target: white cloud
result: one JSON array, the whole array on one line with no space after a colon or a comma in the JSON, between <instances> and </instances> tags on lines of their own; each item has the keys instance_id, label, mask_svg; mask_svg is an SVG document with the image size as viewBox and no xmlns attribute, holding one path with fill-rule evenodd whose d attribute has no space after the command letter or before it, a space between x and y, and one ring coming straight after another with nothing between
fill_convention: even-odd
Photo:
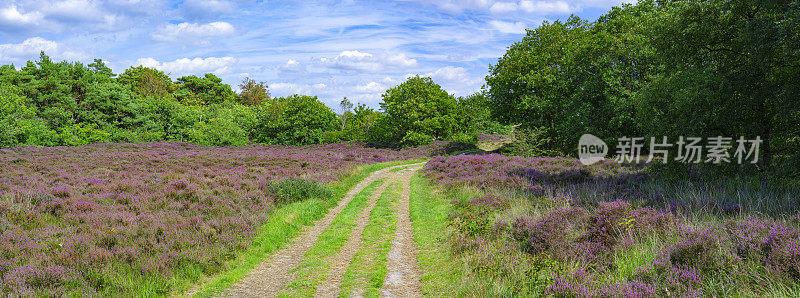
<instances>
[{"instance_id":1,"label":"white cloud","mask_svg":"<svg viewBox=\"0 0 800 298\"><path fill-rule=\"evenodd\" d=\"M33 26L38 25L42 19L42 15L39 11L34 11L26 13L20 11L17 6L12 4L8 7L0 10L0 25L5 26L21 28L28 26Z\"/></svg>"},{"instance_id":2,"label":"white cloud","mask_svg":"<svg viewBox=\"0 0 800 298\"><path fill-rule=\"evenodd\" d=\"M407 1L418 2L428 5L433 5L443 11L450 13L461 13L465 11L488 11L494 14L521 13L529 13L541 15L564 14L568 14L580 11L584 8L589 7L597 7L606 8L613 5L619 5L623 3L635 3L637 0L572 0L568 1L562 0L545 0L541 1L535 0L504 1L486 0L446 0L440 1L418 0L405 0Z\"/></svg>"},{"instance_id":3,"label":"white cloud","mask_svg":"<svg viewBox=\"0 0 800 298\"><path fill-rule=\"evenodd\" d=\"M445 66L431 73L427 73L423 76L431 77L434 81L442 86L446 90L451 93L455 93L457 95L467 95L470 93L478 90L483 81L482 77L474 77L469 74L468 70L462 67Z\"/></svg>"},{"instance_id":4,"label":"white cloud","mask_svg":"<svg viewBox=\"0 0 800 298\"><path fill-rule=\"evenodd\" d=\"M356 92L363 93L381 93L387 89L382 85L378 83L373 81L366 84L356 86L354 89Z\"/></svg>"},{"instance_id":5,"label":"white cloud","mask_svg":"<svg viewBox=\"0 0 800 298\"><path fill-rule=\"evenodd\" d=\"M168 62L160 62L153 58L139 58L134 65L138 65L155 68L169 73L174 76L189 75L200 75L204 73L213 73L217 75L221 75L231 71L233 65L237 63L236 59L232 57L215 57L199 58L191 59L183 58Z\"/></svg>"},{"instance_id":6,"label":"white cloud","mask_svg":"<svg viewBox=\"0 0 800 298\"><path fill-rule=\"evenodd\" d=\"M493 4L490 8L491 13L500 14L507 13L515 11L519 8L518 7L517 3L511 2L498 2Z\"/></svg>"},{"instance_id":7,"label":"white cloud","mask_svg":"<svg viewBox=\"0 0 800 298\"><path fill-rule=\"evenodd\" d=\"M544 14L567 14L576 11L569 4L563 1L539 1L521 0L519 3L519 8L524 11L529 13Z\"/></svg>"},{"instance_id":8,"label":"white cloud","mask_svg":"<svg viewBox=\"0 0 800 298\"><path fill-rule=\"evenodd\" d=\"M449 81L458 81L468 79L468 74L466 69L462 67L445 66L436 70L436 71L432 73L428 73L424 76L429 76L435 79L441 79Z\"/></svg>"},{"instance_id":9,"label":"white cloud","mask_svg":"<svg viewBox=\"0 0 800 298\"><path fill-rule=\"evenodd\" d=\"M384 59L388 65L397 66L406 68L413 67L417 65L417 60L409 58L404 54L400 53L401 54L390 55L384 56Z\"/></svg>"},{"instance_id":10,"label":"white cloud","mask_svg":"<svg viewBox=\"0 0 800 298\"><path fill-rule=\"evenodd\" d=\"M98 21L102 21L106 14L97 2L86 0L65 0L52 3L44 7L43 11L47 17L70 22Z\"/></svg>"},{"instance_id":11,"label":"white cloud","mask_svg":"<svg viewBox=\"0 0 800 298\"><path fill-rule=\"evenodd\" d=\"M163 12L167 10L170 4L162 0L106 0L103 4L105 9L123 15L136 17L138 21L142 21L143 18L158 16Z\"/></svg>"},{"instance_id":12,"label":"white cloud","mask_svg":"<svg viewBox=\"0 0 800 298\"><path fill-rule=\"evenodd\" d=\"M432 4L443 10L447 12L455 13L459 13L465 10L480 9L485 9L489 7L494 1L490 0L454 0L432 1L428 2L423 0L418 0L418 2L424 2L422 3Z\"/></svg>"},{"instance_id":13,"label":"white cloud","mask_svg":"<svg viewBox=\"0 0 800 298\"><path fill-rule=\"evenodd\" d=\"M388 68L407 68L417 66L417 59L408 58L404 53L396 54L385 54L378 56L368 53L355 50L351 51L342 51L337 57L331 58L321 58L320 62L324 65L332 68L348 70L353 70L369 72L376 72Z\"/></svg>"},{"instance_id":14,"label":"white cloud","mask_svg":"<svg viewBox=\"0 0 800 298\"><path fill-rule=\"evenodd\" d=\"M235 30L233 26L226 22L214 22L206 24L202 24L183 22L185 23L173 24L169 24L163 27L157 32L152 34L152 37L157 40L173 42L188 42L200 45L204 45L208 44L210 38L227 35L231 35Z\"/></svg>"},{"instance_id":15,"label":"white cloud","mask_svg":"<svg viewBox=\"0 0 800 298\"><path fill-rule=\"evenodd\" d=\"M23 61L31 59L36 60L41 51L44 51L46 54L55 59L64 59L72 61L86 59L86 55L82 53L69 50L63 46L56 42L39 37L33 37L27 39L20 43L16 44L0 44L0 60L9 61Z\"/></svg>"},{"instance_id":16,"label":"white cloud","mask_svg":"<svg viewBox=\"0 0 800 298\"><path fill-rule=\"evenodd\" d=\"M294 72L300 72L305 71L306 67L302 64L296 60L292 59L288 59L286 63L279 67L279 70L283 71Z\"/></svg>"},{"instance_id":17,"label":"white cloud","mask_svg":"<svg viewBox=\"0 0 800 298\"><path fill-rule=\"evenodd\" d=\"M502 33L511 34L526 34L526 26L524 23L520 22L513 23L509 22L499 21L494 20L489 22L492 27Z\"/></svg>"},{"instance_id":18,"label":"white cloud","mask_svg":"<svg viewBox=\"0 0 800 298\"><path fill-rule=\"evenodd\" d=\"M286 83L280 82L282 83L274 83L269 86L273 94L277 96L286 96L294 94L310 94L311 86L304 84Z\"/></svg>"}]
</instances>

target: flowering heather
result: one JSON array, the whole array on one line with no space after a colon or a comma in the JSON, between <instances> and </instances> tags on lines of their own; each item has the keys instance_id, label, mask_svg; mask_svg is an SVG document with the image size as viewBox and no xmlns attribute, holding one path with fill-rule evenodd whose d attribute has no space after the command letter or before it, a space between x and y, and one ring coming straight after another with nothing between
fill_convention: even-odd
<instances>
[{"instance_id":1,"label":"flowering heather","mask_svg":"<svg viewBox=\"0 0 800 298\"><path fill-rule=\"evenodd\" d=\"M450 214L451 224L461 231L470 235L477 235L486 233L494 229L492 213L495 211L506 209L510 206L506 199L492 195L468 200L461 200L457 199L453 200L454 212Z\"/></svg>"},{"instance_id":2,"label":"flowering heather","mask_svg":"<svg viewBox=\"0 0 800 298\"><path fill-rule=\"evenodd\" d=\"M769 268L787 274L793 278L800 278L800 229L767 219L756 218L751 216L741 221L730 221L727 226L735 244L737 254L743 258L753 258Z\"/></svg>"},{"instance_id":3,"label":"flowering heather","mask_svg":"<svg viewBox=\"0 0 800 298\"><path fill-rule=\"evenodd\" d=\"M672 214L668 213L648 207L632 208L631 204L623 201L615 201L607 203L601 202L598 207L594 210L594 214L590 217L588 230L586 237L589 241L597 242L610 247L616 245L624 237L650 235L654 233L663 233L673 228L677 227L677 220Z\"/></svg>"},{"instance_id":4,"label":"flowering heather","mask_svg":"<svg viewBox=\"0 0 800 298\"><path fill-rule=\"evenodd\" d=\"M300 147L267 146L233 147L206 147L183 143L151 143L147 144L98 144L78 147L22 148L0 150L0 291L6 294L42 296L61 296L66 294L97 295L108 289L125 293L131 285L115 278L119 270L167 280L179 266L193 266L208 274L220 270L224 262L246 247L268 218L277 197L271 190L273 181L294 177L322 181L334 181L357 165L425 156L433 147L400 150L372 149L356 144L336 144Z\"/></svg>"},{"instance_id":5,"label":"flowering heather","mask_svg":"<svg viewBox=\"0 0 800 298\"><path fill-rule=\"evenodd\" d=\"M506 284L499 294L514 296L539 295L590 297L640 297L755 296L778 293L792 297L800 279L800 213L785 221L752 216L743 219L735 216L752 210L753 203L765 197L757 196L750 200L733 190L717 191L731 186L705 182L697 187L677 188L670 193L653 192L673 184L657 184L662 188L650 188L656 181L638 169L606 163L587 166L569 158L521 158L492 154L486 155L435 157L425 167L425 176L446 189L457 189L462 186L474 186L466 189L477 194L473 199L455 200L450 218L456 229L453 245L462 256L471 256L469 263L473 274ZM711 220L686 217L697 213L699 209L712 211ZM705 190L698 196L683 198L675 195L693 189ZM506 258L518 258L523 266L509 271ZM791 191L778 191L784 203L796 200ZM715 201L693 202L698 197L719 198ZM497 200L515 208L494 207ZM507 197L485 196L484 193L504 193Z\"/></svg>"},{"instance_id":6,"label":"flowering heather","mask_svg":"<svg viewBox=\"0 0 800 298\"><path fill-rule=\"evenodd\" d=\"M491 195L481 197L472 199L468 201L468 203L479 208L485 208L492 211L501 210L509 207L509 202L505 199L497 196Z\"/></svg>"},{"instance_id":7,"label":"flowering heather","mask_svg":"<svg viewBox=\"0 0 800 298\"><path fill-rule=\"evenodd\" d=\"M447 186L472 185L484 188L498 187L509 188L522 188L530 186L531 182L579 181L585 179L610 177L616 174L624 173L628 170L610 162L601 163L591 166L583 166L577 159L544 157L538 158L525 158L493 154L486 155L465 155L444 157L436 157L429 161L424 169L427 176L441 185Z\"/></svg>"},{"instance_id":8,"label":"flowering heather","mask_svg":"<svg viewBox=\"0 0 800 298\"><path fill-rule=\"evenodd\" d=\"M581 231L586 220L586 212L581 208L564 207L550 212L538 220L528 216L523 216L515 219L511 227L511 233L514 238L522 243L523 250L534 254L543 253L547 253L561 257L565 257L569 254L566 250L573 244L575 235Z\"/></svg>"}]
</instances>

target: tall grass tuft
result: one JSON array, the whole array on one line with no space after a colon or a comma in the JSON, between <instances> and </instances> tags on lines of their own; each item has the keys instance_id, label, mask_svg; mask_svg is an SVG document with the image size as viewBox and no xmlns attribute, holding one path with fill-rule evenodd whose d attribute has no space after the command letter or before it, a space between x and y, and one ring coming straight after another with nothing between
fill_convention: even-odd
<instances>
[{"instance_id":1,"label":"tall grass tuft","mask_svg":"<svg viewBox=\"0 0 800 298\"><path fill-rule=\"evenodd\" d=\"M317 181L299 178L287 178L272 183L269 187L269 191L278 195L277 202L284 204L301 201L314 198L323 199L332 197L332 192L328 186Z\"/></svg>"}]
</instances>

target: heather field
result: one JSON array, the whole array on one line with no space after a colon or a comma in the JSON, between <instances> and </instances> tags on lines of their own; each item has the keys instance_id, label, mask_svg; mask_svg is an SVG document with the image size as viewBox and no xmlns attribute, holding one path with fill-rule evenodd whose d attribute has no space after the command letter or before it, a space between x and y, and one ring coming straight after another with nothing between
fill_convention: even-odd
<instances>
[{"instance_id":1,"label":"heather field","mask_svg":"<svg viewBox=\"0 0 800 298\"><path fill-rule=\"evenodd\" d=\"M98 0L0 0L0 297L800 297L800 0L414 0L388 1Z\"/></svg>"},{"instance_id":2,"label":"heather field","mask_svg":"<svg viewBox=\"0 0 800 298\"><path fill-rule=\"evenodd\" d=\"M2 149L0 155L0 286L2 292L25 296L164 295L174 290L175 283L182 278L194 279L224 270L227 262L246 250L276 208L310 196L329 201L332 195L322 183L334 183L351 174L358 165L426 157L436 145L398 150L367 148L359 144L336 144L295 147L280 146L208 147L184 143L146 143L142 144L99 144L74 147L34 147Z\"/></svg>"},{"instance_id":3,"label":"heather field","mask_svg":"<svg viewBox=\"0 0 800 298\"><path fill-rule=\"evenodd\" d=\"M425 267L432 271L424 288L427 294L454 292L469 296L516 296L599 297L796 296L800 294L800 214L798 210L799 189L744 179L690 180L683 181L668 180L649 174L646 168L621 166L609 161L587 167L570 158L523 158L491 154L435 157L425 165L422 176L430 180L431 186L422 178L416 180L418 192L412 196L412 202L423 206L417 212L422 219L438 217L447 224L435 224L437 229L450 231L438 238L447 249L432 246L426 258L440 260ZM426 235L425 225L418 227L421 235Z\"/></svg>"}]
</instances>

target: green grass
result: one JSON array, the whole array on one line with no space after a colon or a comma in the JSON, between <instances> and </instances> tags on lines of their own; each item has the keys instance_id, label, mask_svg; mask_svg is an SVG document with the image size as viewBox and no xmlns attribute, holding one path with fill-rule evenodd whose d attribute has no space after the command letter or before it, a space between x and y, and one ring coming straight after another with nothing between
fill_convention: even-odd
<instances>
[{"instance_id":1,"label":"green grass","mask_svg":"<svg viewBox=\"0 0 800 298\"><path fill-rule=\"evenodd\" d=\"M387 273L387 257L396 228L397 220L396 214L398 201L401 197L402 186L398 183L392 183L380 197L370 215L369 223L365 228L363 234L361 248L355 255L343 277L340 296L353 296L354 290L363 288L364 292L356 293L367 297L378 297Z\"/></svg>"},{"instance_id":2,"label":"green grass","mask_svg":"<svg viewBox=\"0 0 800 298\"><path fill-rule=\"evenodd\" d=\"M450 244L447 238L449 234L448 219L447 215L452 206L449 198L430 185L429 181L421 176L419 172L411 178L410 197L410 218L412 222L414 240L419 250L418 255L418 260L421 270L421 285L423 296L453 296L451 289L461 277L463 268L459 268L458 263L451 259Z\"/></svg>"},{"instance_id":3,"label":"green grass","mask_svg":"<svg viewBox=\"0 0 800 298\"><path fill-rule=\"evenodd\" d=\"M356 220L363 209L367 207L371 195L383 182L383 180L379 180L372 183L358 194L354 198L332 222L328 228L322 233L315 244L305 255L301 263L295 271L296 276L294 281L288 286L286 291L278 296L293 297L306 297L313 296L316 291L318 286L326 280L330 265L328 259L340 251L341 247L345 245L349 238Z\"/></svg>"},{"instance_id":4,"label":"green grass","mask_svg":"<svg viewBox=\"0 0 800 298\"><path fill-rule=\"evenodd\" d=\"M195 297L207 297L221 292L225 289L246 276L255 265L265 260L274 252L282 248L293 238L299 235L303 227L313 224L317 220L323 217L351 188L374 172L391 166L423 162L423 158L413 160L397 161L360 166L337 183L329 185L335 199L314 199L288 204L274 211L270 216L269 222L263 226L260 233L246 250L224 265L228 269L213 276L204 276L200 270L191 266L177 270L175 275L168 282L175 295L180 296L193 286L198 285ZM157 282L145 281L140 278L132 278L131 282L141 286L137 287L136 296L145 296L162 295L165 293L155 293L153 288L146 286Z\"/></svg>"}]
</instances>

